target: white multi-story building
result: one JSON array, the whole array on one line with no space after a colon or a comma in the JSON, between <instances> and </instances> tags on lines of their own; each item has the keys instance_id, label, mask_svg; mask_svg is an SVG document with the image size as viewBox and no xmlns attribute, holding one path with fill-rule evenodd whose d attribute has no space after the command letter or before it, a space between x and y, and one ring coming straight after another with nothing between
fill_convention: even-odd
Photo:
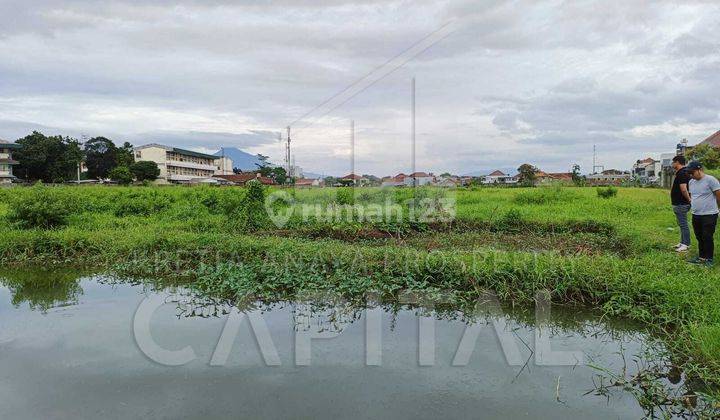
<instances>
[{"instance_id":1,"label":"white multi-story building","mask_svg":"<svg viewBox=\"0 0 720 420\"><path fill-rule=\"evenodd\" d=\"M204 179L209 179L216 175L231 175L233 171L233 162L229 157L218 156L157 144L150 144L134 148L135 161L154 161L160 169L159 179L165 181L173 183L183 183L198 182Z\"/></svg>"},{"instance_id":2,"label":"white multi-story building","mask_svg":"<svg viewBox=\"0 0 720 420\"><path fill-rule=\"evenodd\" d=\"M10 184L16 178L13 174L13 166L19 163L12 158L12 151L18 149L21 145L0 140L0 184Z\"/></svg>"}]
</instances>

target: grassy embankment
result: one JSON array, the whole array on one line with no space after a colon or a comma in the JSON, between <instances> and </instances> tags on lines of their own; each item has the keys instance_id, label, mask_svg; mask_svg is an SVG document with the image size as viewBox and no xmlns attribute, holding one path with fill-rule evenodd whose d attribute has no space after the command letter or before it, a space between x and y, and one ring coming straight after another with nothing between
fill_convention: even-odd
<instances>
[{"instance_id":1,"label":"grassy embankment","mask_svg":"<svg viewBox=\"0 0 720 420\"><path fill-rule=\"evenodd\" d=\"M666 336L670 347L689 375L720 384L720 270L690 266L670 250L678 236L666 191L654 189L620 189L617 197L602 200L593 189L566 188L457 190L457 214L453 223L437 223L330 221L313 217L303 221L298 211L281 230L263 221L254 224L243 211L244 188L60 188L38 191L31 189L0 190L0 217L7 221L0 226L0 263L5 264L75 264L146 276L183 273L205 291L235 299L251 298L270 299L289 297L301 290L332 290L353 298L372 291L390 299L403 290L453 291L458 299L473 299L483 288L495 291L500 297L520 303L531 302L537 290L547 289L557 303L580 303L603 308L608 313L640 320ZM325 215L349 203L399 203L406 209L413 190L359 189L353 198L347 190L302 190L295 193L296 204L319 204ZM10 203L23 198L58 205L69 212L63 225L52 228L31 228L14 223ZM422 196L432 196L433 191L420 191Z\"/></svg>"}]
</instances>

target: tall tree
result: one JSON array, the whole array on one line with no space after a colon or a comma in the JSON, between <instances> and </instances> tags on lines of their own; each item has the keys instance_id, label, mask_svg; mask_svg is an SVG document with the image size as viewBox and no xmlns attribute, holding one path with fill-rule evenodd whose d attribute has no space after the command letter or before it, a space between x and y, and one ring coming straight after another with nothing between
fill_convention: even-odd
<instances>
[{"instance_id":1,"label":"tall tree","mask_svg":"<svg viewBox=\"0 0 720 420\"><path fill-rule=\"evenodd\" d=\"M128 142L124 142L122 147L118 148L117 153L116 162L116 166L124 166L130 168L135 162L133 145Z\"/></svg>"},{"instance_id":2,"label":"tall tree","mask_svg":"<svg viewBox=\"0 0 720 420\"><path fill-rule=\"evenodd\" d=\"M689 151L688 156L691 159L700 161L704 168L709 169L716 169L720 167L720 151L717 149L707 144L701 144L696 146L691 150Z\"/></svg>"},{"instance_id":3,"label":"tall tree","mask_svg":"<svg viewBox=\"0 0 720 420\"><path fill-rule=\"evenodd\" d=\"M161 172L156 162L150 161L140 161L135 163L129 168L131 172L138 181L143 181L147 180L149 181L156 180L159 176Z\"/></svg>"},{"instance_id":4,"label":"tall tree","mask_svg":"<svg viewBox=\"0 0 720 420\"><path fill-rule=\"evenodd\" d=\"M537 177L538 169L534 166L530 164L525 163L518 168L519 178L520 183L525 186L533 186Z\"/></svg>"},{"instance_id":5,"label":"tall tree","mask_svg":"<svg viewBox=\"0 0 720 420\"><path fill-rule=\"evenodd\" d=\"M13 153L13 157L20 162L14 170L16 176L30 181L61 182L75 178L78 165L82 159L82 151L77 140L68 137L56 136L48 137L39 132L35 131L33 133L16 141L23 147Z\"/></svg>"},{"instance_id":6,"label":"tall tree","mask_svg":"<svg viewBox=\"0 0 720 420\"><path fill-rule=\"evenodd\" d=\"M110 171L117 166L118 149L112 141L104 137L96 137L89 140L85 145L86 164L88 171L89 178L107 178Z\"/></svg>"},{"instance_id":7,"label":"tall tree","mask_svg":"<svg viewBox=\"0 0 720 420\"><path fill-rule=\"evenodd\" d=\"M573 183L577 186L584 186L586 181L586 177L581 175L581 168L579 164L574 164L572 168L572 179Z\"/></svg>"}]
</instances>

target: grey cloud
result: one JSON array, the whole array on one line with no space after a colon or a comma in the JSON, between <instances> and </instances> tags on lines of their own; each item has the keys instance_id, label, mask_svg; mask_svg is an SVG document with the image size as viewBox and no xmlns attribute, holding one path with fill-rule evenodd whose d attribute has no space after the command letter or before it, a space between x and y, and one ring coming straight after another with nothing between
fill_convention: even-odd
<instances>
[{"instance_id":1,"label":"grey cloud","mask_svg":"<svg viewBox=\"0 0 720 420\"><path fill-rule=\"evenodd\" d=\"M123 0L39 0L31 3L10 0L0 3L4 23L0 31L0 137L20 135L23 120L44 128L62 124L69 135L83 131L130 139L135 143L154 141L189 147L239 146L276 153L275 132L449 20L457 21L459 30L328 115L305 122L314 124L297 136L296 155L299 164L317 172L327 168L343 173L346 163L326 149L343 147L349 119L357 121L359 140L383 149L360 159L368 171L389 172L402 157L409 130L409 78L418 77L418 125L425 168L466 172L476 167L513 166L530 155L549 170L563 170L594 141L616 149L606 155L621 162L620 154L662 149L689 124L712 127L720 124L718 56L715 29L720 9L713 3L687 2L679 9L673 2L467 1L340 1ZM627 134L646 125L659 133L648 139ZM57 113L67 116L62 122L51 117Z\"/></svg>"},{"instance_id":2,"label":"grey cloud","mask_svg":"<svg viewBox=\"0 0 720 420\"><path fill-rule=\"evenodd\" d=\"M278 140L278 132L256 130L247 133L193 132L165 131L150 132L132 135L130 139L137 145L151 143L156 143L180 146L181 147L202 147L210 149L220 149L220 147L234 147L245 148L254 147L276 143Z\"/></svg>"}]
</instances>

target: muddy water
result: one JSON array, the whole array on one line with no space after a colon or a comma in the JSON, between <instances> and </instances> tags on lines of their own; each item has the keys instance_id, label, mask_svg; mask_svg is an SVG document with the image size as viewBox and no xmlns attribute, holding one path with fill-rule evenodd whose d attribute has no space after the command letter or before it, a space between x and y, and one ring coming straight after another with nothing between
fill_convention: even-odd
<instances>
[{"instance_id":1,"label":"muddy water","mask_svg":"<svg viewBox=\"0 0 720 420\"><path fill-rule=\"evenodd\" d=\"M327 308L305 303L289 302L235 312L222 305L214 306L180 288L151 287L98 277L75 278L69 273L36 275L4 274L0 289L0 419L72 418L383 418L596 419L641 417L643 413L630 395L622 394L607 398L584 394L593 389L594 371L587 362L620 369L623 355L629 360L642 350L647 337L624 324L604 324L587 316L553 309L547 328L539 329L527 317L509 313L478 317L406 307L380 308L370 312L344 305ZM549 350L573 357L582 354L583 360L555 367L537 357L539 347L549 343Z\"/></svg>"}]
</instances>

